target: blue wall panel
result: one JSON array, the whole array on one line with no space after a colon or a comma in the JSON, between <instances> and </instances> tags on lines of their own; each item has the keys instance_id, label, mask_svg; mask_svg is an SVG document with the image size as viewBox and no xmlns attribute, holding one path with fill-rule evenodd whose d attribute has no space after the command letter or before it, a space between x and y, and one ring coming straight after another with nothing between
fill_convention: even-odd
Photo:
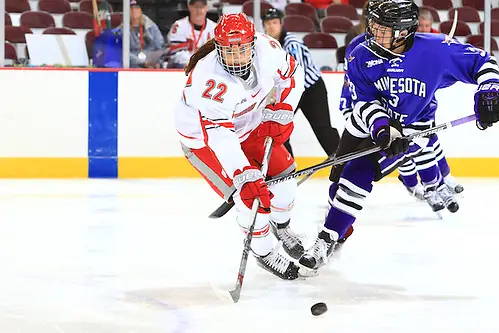
<instances>
[{"instance_id":1,"label":"blue wall panel","mask_svg":"<svg viewBox=\"0 0 499 333\"><path fill-rule=\"evenodd\" d=\"M89 125L88 148L88 174L89 178L116 178L118 175L118 162L117 153L118 135L117 131L118 103L118 72L89 72L89 117L88 121Z\"/></svg>"}]
</instances>

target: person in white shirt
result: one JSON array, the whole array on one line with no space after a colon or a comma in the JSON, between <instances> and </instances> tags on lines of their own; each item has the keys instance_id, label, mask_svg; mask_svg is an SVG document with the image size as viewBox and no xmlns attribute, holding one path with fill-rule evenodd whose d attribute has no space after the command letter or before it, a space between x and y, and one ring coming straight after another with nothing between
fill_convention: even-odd
<instances>
[{"instance_id":1,"label":"person in white shirt","mask_svg":"<svg viewBox=\"0 0 499 333\"><path fill-rule=\"evenodd\" d=\"M297 259L304 250L300 239L289 227L297 186L295 179L276 184L269 189L260 171L266 136L274 139L267 176L273 177L288 174L296 168L294 159L283 145L292 133L294 113L304 89L304 70L272 37L255 32L253 23L243 13L222 15L214 31L214 36L192 56L184 71L189 77L181 94L179 103L174 112L174 121L184 153L189 161L202 175L219 195L228 201L234 190L233 198L237 212L237 221L244 233L248 232L251 207L255 198L261 200L256 220L251 248L259 265L282 279L295 280L300 274L300 268L292 261L278 253L279 246L275 247L270 231L281 241L284 249L292 258ZM275 103L269 104L269 96L275 87Z\"/></svg>"},{"instance_id":2,"label":"person in white shirt","mask_svg":"<svg viewBox=\"0 0 499 333\"><path fill-rule=\"evenodd\" d=\"M216 23L206 17L208 9L207 0L189 0L188 5L189 15L176 21L172 26L167 37L169 45L169 54L168 68L183 68L188 62L191 56L208 40L213 37L213 33Z\"/></svg>"}]
</instances>

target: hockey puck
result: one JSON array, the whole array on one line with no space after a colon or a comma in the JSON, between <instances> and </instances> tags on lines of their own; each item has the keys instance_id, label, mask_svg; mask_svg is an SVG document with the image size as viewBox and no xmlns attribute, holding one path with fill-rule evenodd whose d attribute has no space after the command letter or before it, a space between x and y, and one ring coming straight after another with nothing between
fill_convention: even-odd
<instances>
[{"instance_id":1,"label":"hockey puck","mask_svg":"<svg viewBox=\"0 0 499 333\"><path fill-rule=\"evenodd\" d=\"M318 316L324 314L328 309L326 304L322 302L314 304L311 308L311 312L314 316Z\"/></svg>"}]
</instances>

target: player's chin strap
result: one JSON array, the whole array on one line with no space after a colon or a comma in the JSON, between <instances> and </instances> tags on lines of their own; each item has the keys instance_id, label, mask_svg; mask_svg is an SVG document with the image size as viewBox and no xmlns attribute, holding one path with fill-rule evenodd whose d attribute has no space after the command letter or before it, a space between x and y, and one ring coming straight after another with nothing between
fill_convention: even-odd
<instances>
[{"instance_id":1,"label":"player's chin strap","mask_svg":"<svg viewBox=\"0 0 499 333\"><path fill-rule=\"evenodd\" d=\"M347 154L338 157L334 157L323 162L292 173L288 175L268 179L266 182L269 187L273 185L306 175L312 174L322 169L337 165L342 164L355 159L378 152L383 149L378 146L373 146ZM425 137L444 130L476 120L476 115L475 114L464 117L445 123L436 126L407 136L406 138L410 140L417 138ZM233 200L229 198L229 202L225 202L209 215L210 218L219 218L225 215L234 205Z\"/></svg>"}]
</instances>

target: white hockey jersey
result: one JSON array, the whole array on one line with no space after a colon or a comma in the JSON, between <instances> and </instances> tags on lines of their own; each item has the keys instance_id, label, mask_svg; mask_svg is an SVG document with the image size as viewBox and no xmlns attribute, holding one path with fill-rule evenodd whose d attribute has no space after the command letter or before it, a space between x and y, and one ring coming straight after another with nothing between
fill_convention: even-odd
<instances>
[{"instance_id":1,"label":"white hockey jersey","mask_svg":"<svg viewBox=\"0 0 499 333\"><path fill-rule=\"evenodd\" d=\"M174 121L181 142L188 147L198 149L207 146L213 150L228 176L232 178L235 171L250 164L243 152L240 145L261 122L262 118L262 111L267 104L266 100L274 87L276 92L276 103L282 103L289 104L295 111L304 90L304 71L292 57L282 49L276 40L264 34L256 33L252 74L257 83L253 88L240 78L229 74L225 71L218 61L216 51L209 53L206 57L199 61L191 73L181 95L180 101L174 112Z\"/></svg>"},{"instance_id":2,"label":"white hockey jersey","mask_svg":"<svg viewBox=\"0 0 499 333\"><path fill-rule=\"evenodd\" d=\"M200 30L196 30L189 20L188 16L183 18L176 21L172 26L167 37L169 45L169 52L170 58L169 62L182 65L186 65L188 62L192 54L210 39L214 37L214 30L216 23L206 18L206 23Z\"/></svg>"}]
</instances>

